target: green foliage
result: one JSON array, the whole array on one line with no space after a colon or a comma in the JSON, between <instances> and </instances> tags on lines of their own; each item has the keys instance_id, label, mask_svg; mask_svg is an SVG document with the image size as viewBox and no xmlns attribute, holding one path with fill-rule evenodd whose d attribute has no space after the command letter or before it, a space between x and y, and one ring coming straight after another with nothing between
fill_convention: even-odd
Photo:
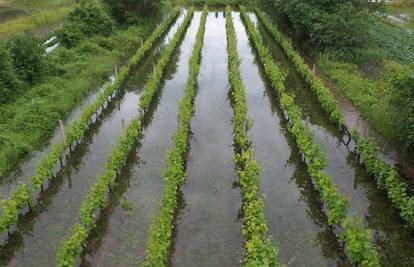
<instances>
[{"instance_id":1,"label":"green foliage","mask_svg":"<svg viewBox=\"0 0 414 267\"><path fill-rule=\"evenodd\" d=\"M322 172L326 166L326 156L321 150L319 146L314 143L313 138L313 134L309 129L302 121L303 116L302 111L294 102L294 96L287 94L285 90L283 75L278 66L274 62L264 46L258 33L246 12L245 8L241 7L242 17L247 29L248 34L258 52L260 60L267 76L271 82L272 86L278 93L281 106L289 122L288 127L289 132L295 137L299 149L307 161L308 168L308 172L314 184L321 194L322 200L328 211L328 222L331 226L338 225L342 227L343 231L340 238L345 242L346 248L351 258L352 262L366 266L379 266L376 249L372 247L370 231L365 231L355 218L348 218L348 200L339 193L331 177Z\"/></svg>"},{"instance_id":2,"label":"green foliage","mask_svg":"<svg viewBox=\"0 0 414 267\"><path fill-rule=\"evenodd\" d=\"M150 227L149 236L147 244L147 258L142 266L167 266L167 261L170 248L172 243L172 239L174 224L174 217L178 207L178 191L180 186L185 182L186 174L185 170L186 164L186 157L189 147L189 143L191 124L191 119L194 112L194 101L197 91L197 79L200 70L201 52L202 51L208 7L205 6L201 17L199 29L197 33L193 51L189 63L189 74L184 96L179 105L178 127L176 132L173 137L174 146L168 153L166 161L167 168L164 173L165 183L164 195L161 204L160 211L154 222ZM192 7L190 12L195 11Z\"/></svg>"},{"instance_id":3,"label":"green foliage","mask_svg":"<svg viewBox=\"0 0 414 267\"><path fill-rule=\"evenodd\" d=\"M392 103L394 110L398 111L398 138L403 150L411 153L414 152L414 86L414 67L411 67L410 71L405 77L398 81L396 87L399 89L395 92L393 101L392 99Z\"/></svg>"},{"instance_id":4,"label":"green foliage","mask_svg":"<svg viewBox=\"0 0 414 267\"><path fill-rule=\"evenodd\" d=\"M59 42L63 45L67 47L72 47L76 45L83 39L86 37L91 37L97 35L108 36L112 34L114 29L114 24L110 17L99 7L91 4L80 4L73 9L70 13L66 15L62 25L56 32Z\"/></svg>"},{"instance_id":5,"label":"green foliage","mask_svg":"<svg viewBox=\"0 0 414 267\"><path fill-rule=\"evenodd\" d=\"M320 51L333 51L339 56L343 58L353 59L355 49L368 46L368 29L367 24L368 6L368 2L363 0L348 1L344 0L326 0L322 1L306 0L277 0L275 3L277 8L281 10L289 19L295 29L305 32L309 38L311 45Z\"/></svg>"},{"instance_id":6,"label":"green foliage","mask_svg":"<svg viewBox=\"0 0 414 267\"><path fill-rule=\"evenodd\" d=\"M139 117L133 120L129 125L126 131L126 135L120 138L117 145L113 150L109 158L106 169L104 174L100 176L81 205L80 214L81 223L80 227L82 235L79 235L79 225L75 225L72 236L61 244L58 254L58 267L73 266L82 251L82 245L92 230L96 225L96 212L98 208L102 209L106 207L108 203L108 190L114 187L119 172L125 164L127 159L135 144L142 136L142 123L145 114L141 113ZM163 72L167 66L163 64L162 58L166 58L170 59L173 52L178 45L191 21L194 10L190 10L188 15L163 54L156 67L159 72ZM149 50L148 45L152 46L155 41L160 35L172 22L179 12L178 7L171 17L152 34L152 38L147 39L147 41L137 54L143 55L142 52ZM124 80L129 72L129 68L125 67L124 71L121 71L115 84L119 86L120 79ZM150 77L145 91L152 90L149 86L151 80L158 80L155 84L160 84L161 77L155 74ZM135 56L131 59L130 64L137 63L140 58ZM145 108L149 108L150 100ZM160 65L164 68L162 71ZM143 97L140 100L141 103Z\"/></svg>"},{"instance_id":7,"label":"green foliage","mask_svg":"<svg viewBox=\"0 0 414 267\"><path fill-rule=\"evenodd\" d=\"M45 60L43 48L40 44L40 40L35 37L32 33L28 32L23 32L25 33L18 34L11 37L7 40L7 48L9 49L11 57L13 61L13 65L18 76L22 80L28 83L32 84L40 80L45 67Z\"/></svg>"},{"instance_id":8,"label":"green foliage","mask_svg":"<svg viewBox=\"0 0 414 267\"><path fill-rule=\"evenodd\" d=\"M12 97L21 87L21 82L18 77L15 70L13 65L13 61L9 50L2 44L0 44L0 104L8 102Z\"/></svg>"},{"instance_id":9,"label":"green foliage","mask_svg":"<svg viewBox=\"0 0 414 267\"><path fill-rule=\"evenodd\" d=\"M17 191L13 193L10 199L4 201L4 212L0 218L0 233L6 232L10 227L16 223L20 210L24 207L22 199L29 198L21 196L28 194L33 197L32 192L39 189L47 179L51 177L60 157L66 152L69 146L82 139L90 124L91 119L102 107L118 90L127 77L132 67L136 66L151 48L161 35L168 29L171 24L179 14L179 9L177 8L170 17L149 36L143 45L130 60L126 66L122 67L120 72L114 84L108 85L102 93L97 98L94 102L85 108L79 119L67 128L66 138L59 143L53 145L51 152L44 158L40 162L37 166L34 174L29 181L31 189L25 191L26 185L21 185ZM111 164L116 167L123 165L124 154L114 153L114 158ZM85 204L84 213L95 210L87 207L94 207L95 203L103 204L102 199L97 200L93 197L90 204ZM128 140L120 142L123 147L136 137L138 133L130 129L131 132L128 131ZM92 224L90 212L88 215L84 215L84 220L86 226ZM103 179L110 184L114 174L110 173ZM94 187L94 192L102 192L102 185ZM138 129L139 122L131 123Z\"/></svg>"},{"instance_id":10,"label":"green foliage","mask_svg":"<svg viewBox=\"0 0 414 267\"><path fill-rule=\"evenodd\" d=\"M237 50L237 41L231 12L231 8L227 5L226 12L227 45L228 55L229 77L232 90L231 94L233 102L234 115L233 122L234 128L233 132L234 136L234 140L237 147L235 153L235 161L237 168L237 172L239 176L243 194L243 213L244 217L243 232L245 239L245 253L244 266L278 266L278 250L273 246L268 234L268 228L264 212L264 203L261 197L259 197L259 182L260 168L256 162L254 148L249 139L247 132L250 122L247 116L248 108L247 102L245 96L245 90L240 71L240 61Z\"/></svg>"},{"instance_id":11,"label":"green foliage","mask_svg":"<svg viewBox=\"0 0 414 267\"><path fill-rule=\"evenodd\" d=\"M383 49L388 58L392 59L404 64L409 64L414 62L414 34L407 33L406 30L394 25L389 24L377 18L373 18L370 22L370 35L372 38L375 45Z\"/></svg>"},{"instance_id":12,"label":"green foliage","mask_svg":"<svg viewBox=\"0 0 414 267\"><path fill-rule=\"evenodd\" d=\"M140 16L146 16L151 13L151 11L161 3L161 0L102 0L109 8L112 15L118 22L123 23L127 23L136 20Z\"/></svg>"},{"instance_id":13,"label":"green foliage","mask_svg":"<svg viewBox=\"0 0 414 267\"><path fill-rule=\"evenodd\" d=\"M400 210L400 216L407 222L410 227L414 227L414 197L409 196L407 186L399 175L397 170L391 167L380 157L379 152L374 143L358 134L357 132L352 132L353 138L357 144L357 152L361 157L365 166L369 173L375 177L379 188L386 191L389 199L390 199L394 206Z\"/></svg>"}]
</instances>

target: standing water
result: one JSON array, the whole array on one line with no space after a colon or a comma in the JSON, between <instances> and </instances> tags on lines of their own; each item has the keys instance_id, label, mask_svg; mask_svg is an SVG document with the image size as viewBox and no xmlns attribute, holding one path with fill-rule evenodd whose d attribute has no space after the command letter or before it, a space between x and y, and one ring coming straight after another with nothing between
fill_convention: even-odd
<instances>
[{"instance_id":1,"label":"standing water","mask_svg":"<svg viewBox=\"0 0 414 267\"><path fill-rule=\"evenodd\" d=\"M374 178L369 175L364 168L356 163L356 157L352 150L352 143L348 144L348 138L339 131L336 126L332 124L313 93L299 74L290 63L283 51L261 25L258 25L265 43L269 47L275 59L285 71L288 71L287 84L287 89L296 95L295 103L303 109L305 117L303 119L307 121L315 136L315 140L327 154L327 166L324 172L330 175L341 193L350 199L350 215L363 219L367 228L373 229L375 244L378 248L382 266L414 266L414 250L413 233L409 231L386 195L382 190L377 189Z\"/></svg>"},{"instance_id":2,"label":"standing water","mask_svg":"<svg viewBox=\"0 0 414 267\"><path fill-rule=\"evenodd\" d=\"M126 88L126 93L120 97L120 102L111 104L119 104L109 109L110 114L105 117L89 144L82 144L72 157L75 161L69 161L63 170L54 181L51 186L39 196L39 204L32 212L27 214L18 224L18 230L15 238L3 246L1 251L2 257L0 257L3 263L12 266L55 266L57 249L62 241L69 236L71 227L79 220L79 209L83 200L96 180L98 175L104 168L113 147L123 133L122 120L127 124L138 114L137 109L140 97L148 74L152 72L152 64L157 59L159 52L156 48L153 56L148 56L138 69L130 75L137 78L133 88ZM175 34L176 26L170 30L170 34ZM13 240L20 240L20 242L13 242ZM161 50L165 46L161 45Z\"/></svg>"},{"instance_id":3,"label":"standing water","mask_svg":"<svg viewBox=\"0 0 414 267\"><path fill-rule=\"evenodd\" d=\"M198 265L199 266L237 266L241 265L243 247L243 239L241 231L241 221L239 217L242 199L237 184L238 178L234 170L235 166L233 162L232 113L229 97L229 87L227 65L225 19L222 12L209 13L206 24L205 40L202 55L202 60L199 81L199 91L195 105L195 113L192 123L193 137L191 141L191 150L187 165L187 171L188 175L186 183L182 188L183 198L183 207L178 216L176 233L172 258L172 265L181 267Z\"/></svg>"},{"instance_id":4,"label":"standing water","mask_svg":"<svg viewBox=\"0 0 414 267\"><path fill-rule=\"evenodd\" d=\"M265 214L274 243L279 249L279 258L282 263L287 263L292 266L331 266L335 265L344 266L348 264L327 224L327 218L322 213L320 204L313 210L310 202L317 203L319 197L309 183L302 181L311 179L305 175L306 169L304 165L290 159L298 152L291 148L289 143L285 136L283 121L275 96L271 88L262 79L255 61L254 52L249 45L249 40L240 18L240 14L236 13L233 17L238 41L238 50L241 60L241 73L246 90L246 97L249 109L249 117L253 119L253 127L248 131L255 148L258 163L261 167L260 186L261 191L264 195L265 205ZM305 199L303 191L311 192ZM300 185L295 181L302 178Z\"/></svg>"},{"instance_id":5,"label":"standing water","mask_svg":"<svg viewBox=\"0 0 414 267\"><path fill-rule=\"evenodd\" d=\"M165 155L172 146L172 137L177 128L178 104L183 96L189 71L188 65L200 20L201 12L196 12L180 48L181 52L177 52L175 57L179 57L177 64L177 71L169 79L162 90L160 103L142 142L139 152L134 161L129 164L131 171L125 179L129 182L120 193L117 203L113 203L108 211L108 219L99 221L98 226L103 230L94 236L102 236L89 241L86 254L82 257L82 266L133 266L141 263L145 258L146 242L148 231L154 215L158 214L160 201L164 190L164 183L163 172L165 168Z\"/></svg>"}]
</instances>

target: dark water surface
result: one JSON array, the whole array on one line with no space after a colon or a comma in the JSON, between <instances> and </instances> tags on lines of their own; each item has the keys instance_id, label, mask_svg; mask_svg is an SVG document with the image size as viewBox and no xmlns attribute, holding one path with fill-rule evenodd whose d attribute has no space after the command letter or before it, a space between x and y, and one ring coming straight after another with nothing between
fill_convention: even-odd
<instances>
[{"instance_id":1,"label":"dark water surface","mask_svg":"<svg viewBox=\"0 0 414 267\"><path fill-rule=\"evenodd\" d=\"M174 57L176 71L165 83L157 110L146 132L140 148L135 158L126 167L131 169L125 178L124 186L119 188L118 195L111 204L104 217L98 224L99 229L88 245L87 252L82 258L82 266L132 266L140 264L144 260L149 227L159 210L159 204L162 197L164 186L163 172L165 168L165 155L172 146L172 137L177 128L178 104L183 96L189 71L188 62L191 55L197 30L199 26L201 13L196 12L179 51ZM132 207L126 207L125 203L129 203Z\"/></svg>"},{"instance_id":2,"label":"dark water surface","mask_svg":"<svg viewBox=\"0 0 414 267\"><path fill-rule=\"evenodd\" d=\"M280 261L291 266L344 266L348 264L327 224L327 219L321 211L322 207L318 200L319 196L312 187L310 183L305 182L310 179L306 174L306 166L297 160L297 150L287 139L285 126L278 106L276 97L272 90L262 79L255 55L249 43L248 37L241 21L239 13L234 13L234 22L238 40L238 51L241 58L241 72L246 89L246 93L249 109L249 115L254 121L254 126L248 131L255 148L258 162L262 168L260 179L260 189L264 196L266 207L265 213L273 240L280 251ZM311 204L316 203L316 208Z\"/></svg>"},{"instance_id":3,"label":"dark water surface","mask_svg":"<svg viewBox=\"0 0 414 267\"><path fill-rule=\"evenodd\" d=\"M315 136L315 140L327 154L327 167L324 171L330 175L341 193L350 198L350 215L364 219L366 226L373 230L375 243L378 247L382 266L414 266L414 234L405 228L405 224L400 218L397 211L392 205L385 193L377 188L374 180L361 165L357 164L356 156L353 152L353 143L347 144L348 138L339 131L335 125L331 123L327 115L319 104L314 94L291 64L283 51L263 27L259 25L260 31L266 44L272 52L275 60L280 65L282 69L288 71L287 88L296 95L295 102L303 109L305 117L303 119L307 121Z\"/></svg>"},{"instance_id":4,"label":"dark water surface","mask_svg":"<svg viewBox=\"0 0 414 267\"><path fill-rule=\"evenodd\" d=\"M243 243L239 213L241 202L240 188L236 186L238 178L234 170L233 156L232 119L233 114L228 96L229 92L229 87L227 67L227 53L225 19L222 12L213 12L208 15L199 81L199 91L195 105L196 111L192 123L193 137L191 141L191 150L187 166L188 170L187 183L182 187L183 199L183 206L178 216L177 223L177 230L174 242L174 250L172 256L172 265L177 267L194 266L241 266Z\"/></svg>"}]
</instances>

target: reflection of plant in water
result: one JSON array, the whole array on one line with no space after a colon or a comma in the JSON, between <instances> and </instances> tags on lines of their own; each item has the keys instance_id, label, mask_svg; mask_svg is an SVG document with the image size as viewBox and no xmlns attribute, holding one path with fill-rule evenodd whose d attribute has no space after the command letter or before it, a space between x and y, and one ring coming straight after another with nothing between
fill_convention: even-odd
<instances>
[{"instance_id":1,"label":"reflection of plant in water","mask_svg":"<svg viewBox=\"0 0 414 267\"><path fill-rule=\"evenodd\" d=\"M121 198L120 203L121 207L126 211L131 211L135 208L134 204L127 199L127 197L123 196L125 197Z\"/></svg>"}]
</instances>

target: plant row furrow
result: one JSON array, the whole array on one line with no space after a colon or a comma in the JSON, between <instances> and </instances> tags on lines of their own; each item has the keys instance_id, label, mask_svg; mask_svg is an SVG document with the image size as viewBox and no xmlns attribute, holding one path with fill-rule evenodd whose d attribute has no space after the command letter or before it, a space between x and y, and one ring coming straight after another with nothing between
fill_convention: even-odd
<instances>
[{"instance_id":1,"label":"plant row furrow","mask_svg":"<svg viewBox=\"0 0 414 267\"><path fill-rule=\"evenodd\" d=\"M245 238L245 251L244 266L278 266L278 251L273 245L268 235L268 227L265 216L263 199L259 195L259 182L260 168L255 159L255 154L254 147L249 139L247 131L251 127L251 123L247 115L248 111L248 106L245 94L245 89L240 72L240 61L237 50L237 41L231 12L231 8L227 5L226 12L227 46L228 56L229 79L231 87L232 104L234 111L233 124L234 130L235 154L234 158L242 190L243 198L243 202L242 207L244 220L242 233Z\"/></svg>"},{"instance_id":2,"label":"plant row furrow","mask_svg":"<svg viewBox=\"0 0 414 267\"><path fill-rule=\"evenodd\" d=\"M29 185L24 184L20 184L17 190L12 193L10 198L2 202L2 214L0 218L0 235L6 232L17 222L20 211L27 206L31 209L36 203L34 200L36 192L43 188L43 184L50 178L53 177L54 170L60 160L62 165L62 158L69 147L70 151L72 144L80 142L88 129L92 123L94 114L96 115L96 120L103 111L105 104L110 102L118 93L121 86L134 66L136 66L153 46L154 44L176 19L180 12L180 8L176 8L169 18L153 32L126 65L121 68L118 76L113 84L109 84L93 103L86 107L78 120L71 124L66 131L65 138L60 142L53 145L50 153L44 158L40 162L37 166L34 174L29 181Z\"/></svg>"},{"instance_id":3,"label":"plant row furrow","mask_svg":"<svg viewBox=\"0 0 414 267\"><path fill-rule=\"evenodd\" d=\"M407 222L410 227L414 227L414 197L408 195L408 189L406 183L402 182L402 179L395 168L388 165L379 155L379 150L372 141L364 137L354 130L351 135L357 146L356 152L360 155L368 172L376 178L378 188L386 191L389 198L395 207L400 210L400 216ZM290 40L283 35L271 21L267 16L257 9L256 12L260 20L268 31L284 50L293 63L295 67L316 94L321 105L330 116L331 121L339 125L343 129L347 129L342 115L338 115L339 107L330 91L323 83L310 69L304 62L300 55L293 47Z\"/></svg>"},{"instance_id":4,"label":"plant row furrow","mask_svg":"<svg viewBox=\"0 0 414 267\"><path fill-rule=\"evenodd\" d=\"M146 105L140 105L141 111L138 117L131 122L126 130L126 134L120 138L117 145L113 150L108 160L104 175L99 176L97 181L92 187L89 193L82 204L80 210L80 223L76 224L72 230L71 236L64 241L61 245L58 252L58 266L63 267L74 266L76 261L82 250L85 240L96 225L97 209L103 209L107 206L110 192L112 187L116 184L116 179L124 166L130 153L137 142L142 136L143 127L143 123L146 113L153 99L149 100ZM174 52L181 41L192 19L194 12L194 8L191 8L180 27L157 63L154 72L150 77L147 83L145 92L140 99L140 104L142 99L147 99L148 95L154 96L156 91L160 89L161 82L167 66L171 59Z\"/></svg>"},{"instance_id":5,"label":"plant row furrow","mask_svg":"<svg viewBox=\"0 0 414 267\"><path fill-rule=\"evenodd\" d=\"M142 266L167 266L168 257L172 242L175 215L178 207L178 191L181 185L185 182L186 176L186 165L190 139L191 121L194 111L194 103L197 92L197 81L200 70L201 56L204 39L205 29L208 11L207 5L205 5L202 14L198 31L196 37L193 51L189 63L189 73L184 96L179 105L178 125L177 130L173 137L174 146L168 153L166 159L166 170L164 173L165 185L164 192L160 207L160 212L150 227L147 245L147 251L146 260Z\"/></svg>"},{"instance_id":6,"label":"plant row furrow","mask_svg":"<svg viewBox=\"0 0 414 267\"><path fill-rule=\"evenodd\" d=\"M270 33L275 40L277 41L290 59L293 64L295 68L300 74L304 80L308 83L313 91L317 97L322 107L327 111L329 115L331 120L343 129L346 128L345 124L345 120L342 113L335 100L335 99L330 91L308 66L304 61L298 52L294 49L290 40L286 38L266 16L258 9L256 9L256 13L258 17L265 27Z\"/></svg>"},{"instance_id":7,"label":"plant row furrow","mask_svg":"<svg viewBox=\"0 0 414 267\"><path fill-rule=\"evenodd\" d=\"M308 168L308 172L314 184L321 194L322 200L328 211L328 223L332 226L340 226L342 230L338 238L344 242L347 251L352 261L363 266L379 266L377 251L372 245L371 236L371 231L364 229L359 219L348 217L348 199L341 195L333 182L331 177L322 172L326 165L326 156L321 150L319 146L314 143L314 138L312 133L307 126L302 123L302 110L294 103L294 96L286 93L284 83L279 79L284 76L280 74L274 77L274 74L280 72L279 68L274 62L269 51L263 44L261 38L247 14L245 8L241 6L242 17L247 29L248 34L254 45L257 51L267 76L271 82L273 89L277 92L281 106L289 122L288 129L294 136L298 145L299 149L307 161Z\"/></svg>"}]
</instances>

